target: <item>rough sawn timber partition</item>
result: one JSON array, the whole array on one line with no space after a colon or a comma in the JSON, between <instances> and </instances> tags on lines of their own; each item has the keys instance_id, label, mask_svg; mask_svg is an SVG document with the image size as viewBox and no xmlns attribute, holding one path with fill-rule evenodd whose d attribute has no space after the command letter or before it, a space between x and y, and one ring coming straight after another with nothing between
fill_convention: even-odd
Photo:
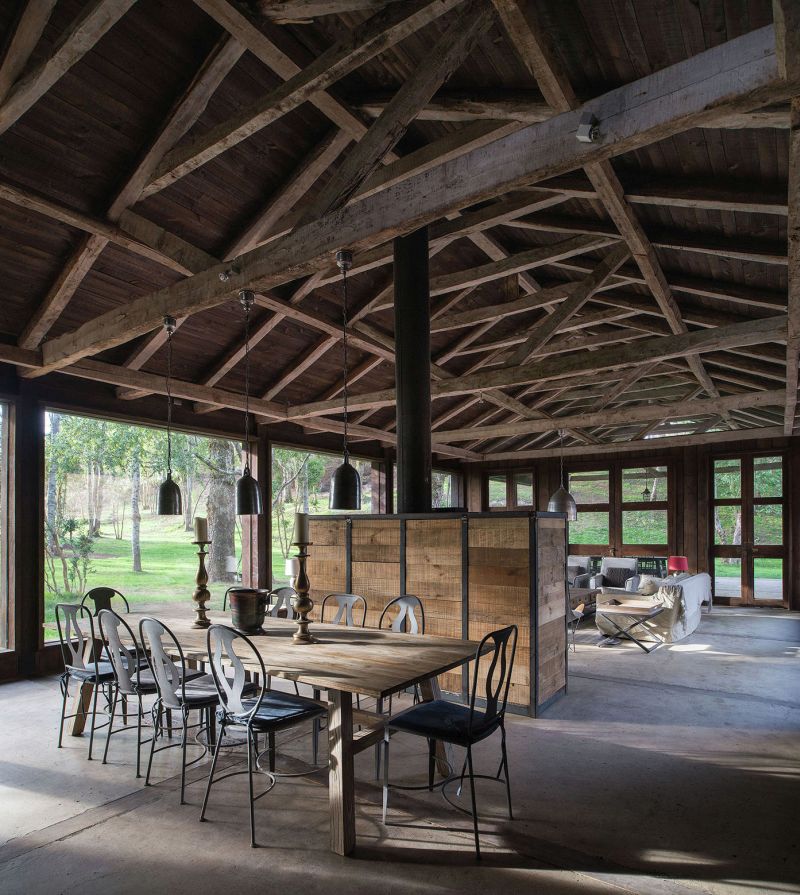
<instances>
[{"instance_id":1,"label":"rough sawn timber partition","mask_svg":"<svg viewBox=\"0 0 800 895\"><path fill-rule=\"evenodd\" d=\"M397 595L414 594L423 601L427 634L478 640L492 630L514 623L520 628L517 653L508 702L513 709L534 715L567 690L566 594L566 521L557 514L526 512L490 513L435 513L427 514L369 515L310 517L311 546L308 568L315 608L311 618L319 619L319 608L326 593L351 592L363 596L367 603L366 626L377 626L382 608ZM442 675L439 682L444 691L465 699L471 668Z\"/></svg>"}]
</instances>

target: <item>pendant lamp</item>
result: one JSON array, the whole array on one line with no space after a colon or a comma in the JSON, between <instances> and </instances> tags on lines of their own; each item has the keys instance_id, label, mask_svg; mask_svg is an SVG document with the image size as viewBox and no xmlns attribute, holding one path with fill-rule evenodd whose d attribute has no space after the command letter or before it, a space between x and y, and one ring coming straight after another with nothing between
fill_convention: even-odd
<instances>
[{"instance_id":1,"label":"pendant lamp","mask_svg":"<svg viewBox=\"0 0 800 895\"><path fill-rule=\"evenodd\" d=\"M170 316L164 316L164 328L167 334L167 376L166 381L167 391L167 476L159 488L157 500L157 515L182 515L182 496L179 486L172 480L171 453L171 430L172 408L171 385L172 363L172 336L176 327L176 319Z\"/></svg>"},{"instance_id":2,"label":"pendant lamp","mask_svg":"<svg viewBox=\"0 0 800 895\"><path fill-rule=\"evenodd\" d=\"M237 515L260 515L263 511L262 497L260 488L256 479L252 476L250 466L250 450L249 429L250 425L249 402L249 326L250 312L255 299L254 293L249 290L240 290L239 299L245 313L245 463L242 475L236 482L235 497L235 511Z\"/></svg>"},{"instance_id":3,"label":"pendant lamp","mask_svg":"<svg viewBox=\"0 0 800 895\"><path fill-rule=\"evenodd\" d=\"M335 471L331 480L329 496L329 507L333 510L359 510L361 506L361 482L358 472L350 463L348 444L348 336L347 332L348 316L347 272L352 266L352 253L345 250L337 252L336 259L337 265L342 273L343 301L343 350L344 354L343 377L344 434L343 443L343 462Z\"/></svg>"},{"instance_id":4,"label":"pendant lamp","mask_svg":"<svg viewBox=\"0 0 800 895\"><path fill-rule=\"evenodd\" d=\"M568 521L575 521L577 518L577 508L574 498L564 486L563 455L563 440L564 434L563 430L559 430L560 442L560 467L559 488L551 496L548 503L548 512L565 513Z\"/></svg>"}]
</instances>

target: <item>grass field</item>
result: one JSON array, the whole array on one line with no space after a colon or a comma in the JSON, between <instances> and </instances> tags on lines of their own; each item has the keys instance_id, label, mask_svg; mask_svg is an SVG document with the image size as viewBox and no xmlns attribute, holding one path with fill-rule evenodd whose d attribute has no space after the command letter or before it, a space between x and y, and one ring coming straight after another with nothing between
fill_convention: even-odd
<instances>
[{"instance_id":1,"label":"grass field","mask_svg":"<svg viewBox=\"0 0 800 895\"><path fill-rule=\"evenodd\" d=\"M110 523L101 529L101 536L97 539L91 565L93 570L87 578L87 589L96 586L111 586L122 592L133 608L141 609L167 603L186 601L188 607L193 606L191 600L198 565L197 548L192 542L193 533L184 531L182 518L144 516L141 523L140 540L143 572L137 574L132 571L131 549L128 525L124 534L129 536L119 540L114 538ZM54 639L58 636L55 625L54 606L58 600L52 593L45 591L45 639ZM212 605L221 603L224 592L230 583L210 582L209 586L212 596ZM236 552L241 553L237 534Z\"/></svg>"}]
</instances>

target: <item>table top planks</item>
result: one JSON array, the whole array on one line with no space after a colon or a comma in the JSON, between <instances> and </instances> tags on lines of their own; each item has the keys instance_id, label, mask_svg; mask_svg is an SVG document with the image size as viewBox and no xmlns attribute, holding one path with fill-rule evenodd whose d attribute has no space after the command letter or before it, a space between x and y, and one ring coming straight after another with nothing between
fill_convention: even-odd
<instances>
[{"instance_id":1,"label":"table top planks","mask_svg":"<svg viewBox=\"0 0 800 895\"><path fill-rule=\"evenodd\" d=\"M315 622L311 624L311 632L318 642L304 645L293 644L292 637L297 624L290 620L267 617L263 626L265 633L251 637L264 662L267 674L307 684L320 689L337 690L375 697L384 697L459 666L474 658L479 642L427 635L410 635L372 628L356 628ZM206 630L192 628L193 619L188 613L184 615L159 614L159 618L175 635L187 659L207 661ZM219 612L208 612L212 623L230 625L230 616ZM261 670L254 658L248 658L246 648L241 657L246 667L257 672ZM140 614L132 613L127 618L135 631Z\"/></svg>"}]
</instances>

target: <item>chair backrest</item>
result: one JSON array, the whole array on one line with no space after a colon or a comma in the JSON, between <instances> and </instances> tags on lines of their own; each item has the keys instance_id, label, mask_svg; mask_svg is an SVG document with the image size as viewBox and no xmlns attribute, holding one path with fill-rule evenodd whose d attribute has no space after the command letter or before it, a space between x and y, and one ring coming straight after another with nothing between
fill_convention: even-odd
<instances>
[{"instance_id":1,"label":"chair backrest","mask_svg":"<svg viewBox=\"0 0 800 895\"><path fill-rule=\"evenodd\" d=\"M320 620L324 623L326 606L329 602L334 603L338 607L336 613L331 622L338 625L343 621L348 626L357 626L364 627L367 607L365 599L359 595L343 593L331 593L324 598L321 609ZM358 623L354 620L354 608L361 617Z\"/></svg>"},{"instance_id":2,"label":"chair backrest","mask_svg":"<svg viewBox=\"0 0 800 895\"><path fill-rule=\"evenodd\" d=\"M185 676L186 668L183 652L174 634L160 621L152 617L145 617L140 620L139 626L140 638L163 705L168 708L180 708L185 700ZM179 666L168 656L163 640L168 642L171 651L179 657Z\"/></svg>"},{"instance_id":3,"label":"chair backrest","mask_svg":"<svg viewBox=\"0 0 800 895\"><path fill-rule=\"evenodd\" d=\"M425 621L424 608L419 598L413 595L405 595L391 600L382 611L378 627L383 629L385 617L395 609L397 613L390 625L391 630L396 633L400 632L414 634L424 634L425 628Z\"/></svg>"},{"instance_id":4,"label":"chair backrest","mask_svg":"<svg viewBox=\"0 0 800 895\"><path fill-rule=\"evenodd\" d=\"M590 557L585 556L569 555L567 558L567 566L580 568L583 572L587 572L589 569L590 561Z\"/></svg>"},{"instance_id":5,"label":"chair backrest","mask_svg":"<svg viewBox=\"0 0 800 895\"><path fill-rule=\"evenodd\" d=\"M296 614L291 602L297 595L297 591L292 587L288 586L283 586L272 591L270 596L273 601L266 613L272 617L278 617L279 613L282 609L286 609L286 617L290 619L294 618Z\"/></svg>"},{"instance_id":6,"label":"chair backrest","mask_svg":"<svg viewBox=\"0 0 800 895\"><path fill-rule=\"evenodd\" d=\"M137 675L140 664L140 650L135 636L132 630L125 620L111 609L101 609L97 614L100 636L106 647L106 652L111 662L114 671L116 682L120 693L127 695L136 695L134 681ZM132 645L130 647L123 643L121 637L123 633Z\"/></svg>"},{"instance_id":7,"label":"chair backrest","mask_svg":"<svg viewBox=\"0 0 800 895\"><path fill-rule=\"evenodd\" d=\"M90 589L82 598L81 605L84 606L90 599L94 605L94 615L97 615L101 609L112 609L112 600L118 597L122 602L125 608L126 613L130 611L129 603L124 595L115 588L101 586Z\"/></svg>"},{"instance_id":8,"label":"chair backrest","mask_svg":"<svg viewBox=\"0 0 800 895\"><path fill-rule=\"evenodd\" d=\"M485 707L481 721L482 725L504 716L506 707L517 643L518 629L515 624L507 627L490 632L481 641L476 654L470 703L470 711L469 726L471 731L474 721L476 696L480 695L485 701ZM494 651L487 659L489 663L482 689L479 694L480 659L485 646L490 641L494 647Z\"/></svg>"},{"instance_id":9,"label":"chair backrest","mask_svg":"<svg viewBox=\"0 0 800 895\"><path fill-rule=\"evenodd\" d=\"M55 607L55 615L64 664L67 669L88 670L92 665L97 672L97 659L95 647L94 619L90 610L81 604L58 603Z\"/></svg>"},{"instance_id":10,"label":"chair backrest","mask_svg":"<svg viewBox=\"0 0 800 895\"><path fill-rule=\"evenodd\" d=\"M634 557L614 557L604 556L601 561L600 573L605 573L608 568L625 568L635 571L637 567L637 559Z\"/></svg>"},{"instance_id":11,"label":"chair backrest","mask_svg":"<svg viewBox=\"0 0 800 895\"><path fill-rule=\"evenodd\" d=\"M264 696L267 677L263 659L251 640L245 635L228 626L220 625L211 625L207 633L207 648L212 674L221 703L228 713L250 717L258 711ZM234 643L237 639L244 641L258 660L260 668L261 689L257 700L249 709L245 709L242 699L243 691L247 681L247 673L241 658L234 649ZM233 669L233 680L229 679L225 672L225 665Z\"/></svg>"}]
</instances>

